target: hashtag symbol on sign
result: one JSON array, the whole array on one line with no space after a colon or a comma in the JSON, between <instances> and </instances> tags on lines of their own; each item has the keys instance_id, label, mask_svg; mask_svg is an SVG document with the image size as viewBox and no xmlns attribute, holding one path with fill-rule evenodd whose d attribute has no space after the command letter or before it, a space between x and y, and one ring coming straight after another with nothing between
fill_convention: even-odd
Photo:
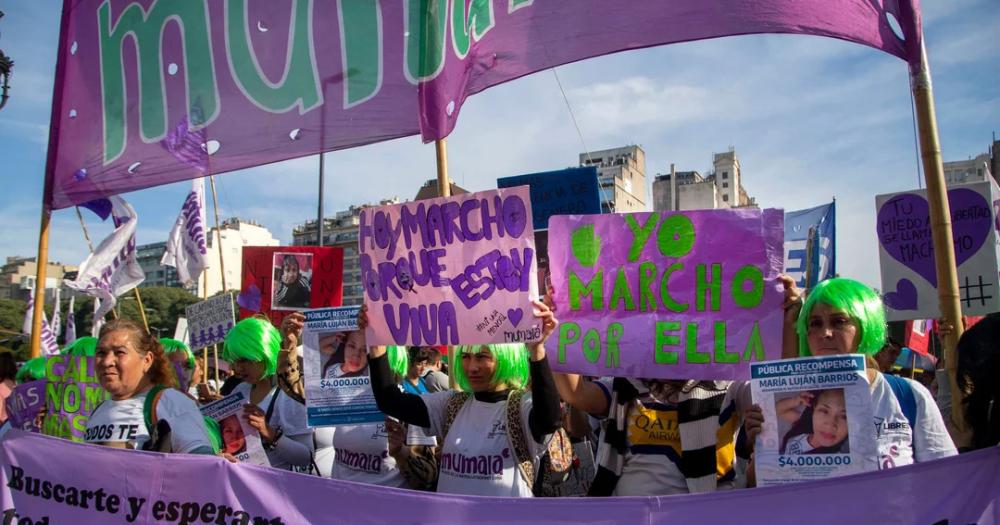
<instances>
[{"instance_id":1,"label":"hashtag symbol on sign","mask_svg":"<svg viewBox=\"0 0 1000 525\"><path fill-rule=\"evenodd\" d=\"M972 306L972 301L979 301L981 306L986 306L986 299L993 299L992 295L986 295L986 288L993 285L990 283L984 283L981 275L977 277L979 284L971 283L968 276L964 277L965 284L959 287L962 293L962 299L965 303L965 306L970 307ZM973 287L978 290L978 296L973 296Z\"/></svg>"}]
</instances>

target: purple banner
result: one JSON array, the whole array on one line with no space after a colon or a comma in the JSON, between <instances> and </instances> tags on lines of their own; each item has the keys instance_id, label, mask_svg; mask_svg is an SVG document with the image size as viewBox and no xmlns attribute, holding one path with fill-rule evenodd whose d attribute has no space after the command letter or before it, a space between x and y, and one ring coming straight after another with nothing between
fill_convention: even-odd
<instances>
[{"instance_id":1,"label":"purple banner","mask_svg":"<svg viewBox=\"0 0 1000 525\"><path fill-rule=\"evenodd\" d=\"M36 424L36 417L45 405L45 380L36 380L16 386L5 401L6 414L12 427L21 430L39 433L40 429Z\"/></svg>"},{"instance_id":2,"label":"purple banner","mask_svg":"<svg viewBox=\"0 0 1000 525\"><path fill-rule=\"evenodd\" d=\"M268 523L273 525L307 523L475 523L479 525L514 523L728 523L739 517L739 522L781 524L822 523L1000 524L1000 449L993 448L940 460L876 472L790 486L725 491L712 494L621 498L511 498L467 497L404 490L318 478L262 467L229 463L220 458L136 452L78 444L14 430L0 444L0 501L7 523L29 518L32 523L167 523L185 525L196 523Z\"/></svg>"},{"instance_id":3,"label":"purple banner","mask_svg":"<svg viewBox=\"0 0 1000 525\"><path fill-rule=\"evenodd\" d=\"M466 98L492 86L554 66L619 51L723 36L759 33L794 33L832 37L870 46L917 64L921 49L920 14L918 0L822 0L758 0L737 2L604 0L537 2L530 0L379 0L262 2L189 0L181 2L138 0L81 0L64 2L50 134L45 203L57 209L117 193L421 133L426 142L451 132ZM889 18L896 19L905 39L895 36Z\"/></svg>"},{"instance_id":4,"label":"purple banner","mask_svg":"<svg viewBox=\"0 0 1000 525\"><path fill-rule=\"evenodd\" d=\"M83 441L86 431L87 420L97 405L109 397L107 392L100 386L94 367L95 357L58 355L48 358L46 365L45 405L46 413L42 423L42 433L75 441Z\"/></svg>"},{"instance_id":5,"label":"purple banner","mask_svg":"<svg viewBox=\"0 0 1000 525\"><path fill-rule=\"evenodd\" d=\"M537 341L541 336L541 326L533 315L532 298L538 297L534 235L530 223L532 215L528 186L520 186L366 209L360 213L359 237L360 267L369 319L366 334L368 345L448 345Z\"/></svg>"},{"instance_id":6,"label":"purple banner","mask_svg":"<svg viewBox=\"0 0 1000 525\"><path fill-rule=\"evenodd\" d=\"M560 324L558 337L547 341L548 352L556 356L552 369L588 375L678 379L748 379L748 363L781 358L782 294L774 282L782 267L783 217L781 210L740 210L557 216L549 221L549 248L551 277Z\"/></svg>"}]
</instances>

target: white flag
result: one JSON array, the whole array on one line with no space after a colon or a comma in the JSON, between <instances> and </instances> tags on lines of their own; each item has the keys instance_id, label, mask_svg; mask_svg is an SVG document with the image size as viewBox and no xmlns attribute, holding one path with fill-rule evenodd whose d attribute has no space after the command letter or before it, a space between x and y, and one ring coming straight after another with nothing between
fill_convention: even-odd
<instances>
[{"instance_id":1,"label":"white flag","mask_svg":"<svg viewBox=\"0 0 1000 525\"><path fill-rule=\"evenodd\" d=\"M65 335L65 345L71 345L76 339L75 316L74 306L75 300L75 296L71 296L70 302L68 306Z\"/></svg>"},{"instance_id":2,"label":"white flag","mask_svg":"<svg viewBox=\"0 0 1000 525\"><path fill-rule=\"evenodd\" d=\"M42 323L41 346L41 354L44 356L59 355L59 349L56 337L51 329L48 322L43 315Z\"/></svg>"},{"instance_id":3,"label":"white flag","mask_svg":"<svg viewBox=\"0 0 1000 525\"><path fill-rule=\"evenodd\" d=\"M162 265L176 267L178 278L182 284L187 285L196 280L209 265L207 252L205 221L204 179L193 179L192 184L192 190L188 195L183 205L182 209L166 242L166 251L161 260Z\"/></svg>"},{"instance_id":4,"label":"white flag","mask_svg":"<svg viewBox=\"0 0 1000 525\"><path fill-rule=\"evenodd\" d=\"M100 336L100 331L104 324L104 314L97 315L101 308L99 299L95 298L94 303L93 315L92 320L92 328L91 335L96 338Z\"/></svg>"},{"instance_id":5,"label":"white flag","mask_svg":"<svg viewBox=\"0 0 1000 525\"><path fill-rule=\"evenodd\" d=\"M58 338L61 332L61 323L62 323L60 310L61 306L61 288L56 288L54 302L52 318L51 322L50 322L52 333Z\"/></svg>"},{"instance_id":6,"label":"white flag","mask_svg":"<svg viewBox=\"0 0 1000 525\"><path fill-rule=\"evenodd\" d=\"M32 325L32 321L34 301L34 288L29 291L29 296L26 309L23 320L22 329L22 333L27 335L31 333Z\"/></svg>"},{"instance_id":7,"label":"white flag","mask_svg":"<svg viewBox=\"0 0 1000 525\"><path fill-rule=\"evenodd\" d=\"M67 287L100 299L100 306L95 315L100 319L117 304L116 297L138 286L145 278L144 272L136 260L136 247L135 236L137 217L134 209L118 195L109 198L112 205L111 213L116 229L101 242L94 252L82 263L76 281L64 282Z\"/></svg>"}]
</instances>

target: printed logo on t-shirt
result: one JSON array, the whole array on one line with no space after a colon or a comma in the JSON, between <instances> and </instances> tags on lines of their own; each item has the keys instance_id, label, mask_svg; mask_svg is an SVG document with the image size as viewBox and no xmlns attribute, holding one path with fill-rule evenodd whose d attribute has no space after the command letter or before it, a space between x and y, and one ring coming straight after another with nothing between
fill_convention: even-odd
<instances>
[{"instance_id":1,"label":"printed logo on t-shirt","mask_svg":"<svg viewBox=\"0 0 1000 525\"><path fill-rule=\"evenodd\" d=\"M632 446L652 445L672 447L677 454L681 454L681 443L676 410L657 410L645 407L637 404L634 411L634 416L629 420L628 439Z\"/></svg>"},{"instance_id":2,"label":"printed logo on t-shirt","mask_svg":"<svg viewBox=\"0 0 1000 525\"><path fill-rule=\"evenodd\" d=\"M335 453L335 461L340 464L350 469L358 471L377 474L381 472L383 462L388 456L388 452L384 451L379 455L360 452L356 452L344 449L337 449Z\"/></svg>"},{"instance_id":3,"label":"printed logo on t-shirt","mask_svg":"<svg viewBox=\"0 0 1000 525\"><path fill-rule=\"evenodd\" d=\"M492 428L486 437L489 439L494 439L498 436L506 436L507 432L506 421L498 420L493 422Z\"/></svg>"},{"instance_id":4,"label":"printed logo on t-shirt","mask_svg":"<svg viewBox=\"0 0 1000 525\"><path fill-rule=\"evenodd\" d=\"M909 435L911 434L910 426L907 421L894 421L890 422L885 420L885 418L875 417L876 433L877 437L882 437L883 433L888 434L896 434L894 433Z\"/></svg>"},{"instance_id":5,"label":"printed logo on t-shirt","mask_svg":"<svg viewBox=\"0 0 1000 525\"><path fill-rule=\"evenodd\" d=\"M375 439L386 438L388 435L385 423L377 423L375 431L371 436L371 439Z\"/></svg>"},{"instance_id":6,"label":"printed logo on t-shirt","mask_svg":"<svg viewBox=\"0 0 1000 525\"><path fill-rule=\"evenodd\" d=\"M121 442L134 441L137 435L139 428L139 424L105 424L92 426L88 428L85 436L85 442Z\"/></svg>"},{"instance_id":7,"label":"printed logo on t-shirt","mask_svg":"<svg viewBox=\"0 0 1000 525\"><path fill-rule=\"evenodd\" d=\"M502 480L504 469L504 460L510 458L510 448L504 448L500 454L490 455L475 455L469 456L459 453L442 453L440 461L440 470L445 473L462 478L484 480Z\"/></svg>"}]
</instances>

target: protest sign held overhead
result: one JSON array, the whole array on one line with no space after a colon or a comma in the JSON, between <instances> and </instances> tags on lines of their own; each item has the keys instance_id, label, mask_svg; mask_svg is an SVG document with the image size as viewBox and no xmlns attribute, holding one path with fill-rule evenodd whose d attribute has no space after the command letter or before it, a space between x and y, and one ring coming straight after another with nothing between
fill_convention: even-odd
<instances>
[{"instance_id":1,"label":"protest sign held overhead","mask_svg":"<svg viewBox=\"0 0 1000 525\"><path fill-rule=\"evenodd\" d=\"M527 185L470 194L364 209L360 215L359 245L361 276L370 321L366 334L369 345L447 345L535 341L541 338L541 326L533 317L531 299L538 297L533 231L530 226L532 209Z\"/></svg>"},{"instance_id":2,"label":"protest sign held overhead","mask_svg":"<svg viewBox=\"0 0 1000 525\"><path fill-rule=\"evenodd\" d=\"M755 449L756 477L759 486L765 486L820 479L878 470L876 441L872 425L873 418L872 403L863 355L840 355L834 356L772 361L751 364L751 385L753 401L763 409L764 421Z\"/></svg>"},{"instance_id":3,"label":"protest sign held overhead","mask_svg":"<svg viewBox=\"0 0 1000 525\"><path fill-rule=\"evenodd\" d=\"M877 226L882 286L888 321L936 318L941 316L937 290L938 286L926 190L913 190L906 192L876 196ZM998 217L1000 210L1000 189L991 181L949 187L948 191L955 256L958 270L959 300L963 315L983 315L1000 310L1000 292L998 278L1000 251Z\"/></svg>"},{"instance_id":4,"label":"protest sign held overhead","mask_svg":"<svg viewBox=\"0 0 1000 525\"><path fill-rule=\"evenodd\" d=\"M95 358L82 356L58 355L47 358L46 367L45 404L46 410L41 433L75 441L84 441L88 418L98 405L110 396L101 386L95 370Z\"/></svg>"},{"instance_id":5,"label":"protest sign held overhead","mask_svg":"<svg viewBox=\"0 0 1000 525\"><path fill-rule=\"evenodd\" d=\"M338 247L308 247L304 246L266 247L243 247L242 288L237 300L241 319L257 313L266 313L275 325L280 325L281 320L293 311L322 307L339 306L342 300L343 266L343 249Z\"/></svg>"},{"instance_id":6,"label":"protest sign held overhead","mask_svg":"<svg viewBox=\"0 0 1000 525\"><path fill-rule=\"evenodd\" d=\"M506 177L497 180L498 188L504 188L528 185L531 202L533 230L547 230L550 216L559 215L584 214L601 214L601 201L597 170L595 166L588 166L554 171Z\"/></svg>"},{"instance_id":7,"label":"protest sign held overhead","mask_svg":"<svg viewBox=\"0 0 1000 525\"><path fill-rule=\"evenodd\" d=\"M235 325L235 312L232 295L227 293L191 305L185 308L185 312L189 346L192 351L223 342L228 331Z\"/></svg>"},{"instance_id":8,"label":"protest sign held overhead","mask_svg":"<svg viewBox=\"0 0 1000 525\"><path fill-rule=\"evenodd\" d=\"M550 338L546 344L556 370L589 375L676 379L748 379L748 363L780 357L783 294L774 282L782 267L782 211L742 209L552 217L549 224L550 267L560 325L558 338Z\"/></svg>"}]
</instances>

